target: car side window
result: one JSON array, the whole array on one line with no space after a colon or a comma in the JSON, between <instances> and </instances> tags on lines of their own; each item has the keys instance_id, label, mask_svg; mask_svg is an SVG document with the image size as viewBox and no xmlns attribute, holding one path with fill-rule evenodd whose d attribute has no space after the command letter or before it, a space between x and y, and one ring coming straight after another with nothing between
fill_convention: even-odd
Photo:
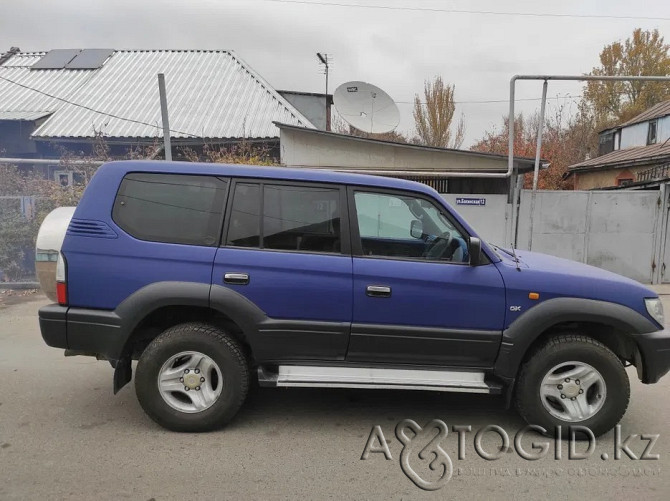
<instances>
[{"instance_id":1,"label":"car side window","mask_svg":"<svg viewBox=\"0 0 670 501\"><path fill-rule=\"evenodd\" d=\"M256 248L260 246L260 210L261 212L260 184L237 183L234 190L232 208L230 216L230 221L226 243L231 246Z\"/></svg>"},{"instance_id":2,"label":"car side window","mask_svg":"<svg viewBox=\"0 0 670 501\"><path fill-rule=\"evenodd\" d=\"M296 186L264 185L263 235L263 248L271 249L316 252L340 252L340 241L339 190L334 189Z\"/></svg>"},{"instance_id":3,"label":"car side window","mask_svg":"<svg viewBox=\"0 0 670 501\"><path fill-rule=\"evenodd\" d=\"M339 253L341 245L340 210L340 190L336 188L326 188L297 185L254 184L238 183L234 191L229 227L226 245L288 251Z\"/></svg>"},{"instance_id":4,"label":"car side window","mask_svg":"<svg viewBox=\"0 0 670 501\"><path fill-rule=\"evenodd\" d=\"M430 201L418 196L357 191L354 196L362 253L367 256L391 257L424 260L434 260L461 263L467 263L469 259L466 238L450 219L442 208Z\"/></svg>"},{"instance_id":5,"label":"car side window","mask_svg":"<svg viewBox=\"0 0 670 501\"><path fill-rule=\"evenodd\" d=\"M213 246L218 245L227 191L228 181L212 176L179 175L151 173L129 173L123 179L117 193L112 212L112 217L116 224L133 237L143 240L167 243Z\"/></svg>"}]
</instances>

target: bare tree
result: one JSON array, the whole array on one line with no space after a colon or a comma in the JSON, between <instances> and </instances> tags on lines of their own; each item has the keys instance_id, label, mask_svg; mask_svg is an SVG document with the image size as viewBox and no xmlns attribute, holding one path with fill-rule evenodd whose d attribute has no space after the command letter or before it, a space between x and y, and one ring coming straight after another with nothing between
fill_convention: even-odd
<instances>
[{"instance_id":1,"label":"bare tree","mask_svg":"<svg viewBox=\"0 0 670 501\"><path fill-rule=\"evenodd\" d=\"M454 134L451 147L457 149L461 147L464 140L466 130L465 123L465 118L463 113L461 113L459 120L457 124L455 134Z\"/></svg>"},{"instance_id":2,"label":"bare tree","mask_svg":"<svg viewBox=\"0 0 670 501\"><path fill-rule=\"evenodd\" d=\"M455 133L452 135L451 127L455 112L455 104L454 100L455 88L454 84L445 84L440 76L436 76L432 82L424 81L424 103L419 96L415 94L413 114L419 143L429 146L459 148L463 142L465 131L465 124L464 115L460 117Z\"/></svg>"}]
</instances>

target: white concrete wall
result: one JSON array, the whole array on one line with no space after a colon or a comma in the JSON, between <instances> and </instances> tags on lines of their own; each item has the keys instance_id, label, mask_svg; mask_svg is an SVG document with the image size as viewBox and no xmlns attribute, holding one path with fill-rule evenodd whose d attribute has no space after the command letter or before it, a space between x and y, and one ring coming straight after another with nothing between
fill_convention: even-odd
<instances>
[{"instance_id":1,"label":"white concrete wall","mask_svg":"<svg viewBox=\"0 0 670 501\"><path fill-rule=\"evenodd\" d=\"M508 244L506 241L507 227L511 213L507 203L507 195L440 194L452 207L457 212L472 226L481 238L490 243L504 246ZM486 205L482 206L470 205L458 205L456 200L460 198L481 198L486 200Z\"/></svg>"}]
</instances>

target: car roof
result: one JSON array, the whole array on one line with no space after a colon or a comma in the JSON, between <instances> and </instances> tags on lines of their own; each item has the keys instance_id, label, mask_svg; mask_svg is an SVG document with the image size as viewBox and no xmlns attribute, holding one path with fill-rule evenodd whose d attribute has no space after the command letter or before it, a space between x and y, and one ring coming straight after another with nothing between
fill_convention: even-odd
<instances>
[{"instance_id":1,"label":"car roof","mask_svg":"<svg viewBox=\"0 0 670 501\"><path fill-rule=\"evenodd\" d=\"M433 195L438 193L426 185L417 182L388 177L332 171L324 169L292 168L277 166L256 166L252 165L187 162L178 162L130 160L128 161L114 161L103 165L100 169L119 169L125 172L150 172L172 174L213 175L231 177L248 177L281 180L292 180L321 183L333 183L368 186L380 188L411 190Z\"/></svg>"}]
</instances>

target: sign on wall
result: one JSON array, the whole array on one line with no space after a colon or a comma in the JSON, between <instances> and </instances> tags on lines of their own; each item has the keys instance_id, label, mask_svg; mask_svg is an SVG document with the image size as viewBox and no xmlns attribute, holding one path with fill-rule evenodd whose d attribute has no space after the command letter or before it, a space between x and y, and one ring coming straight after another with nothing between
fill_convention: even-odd
<instances>
[{"instance_id":1,"label":"sign on wall","mask_svg":"<svg viewBox=\"0 0 670 501\"><path fill-rule=\"evenodd\" d=\"M486 198L474 198L464 197L460 197L456 199L456 205L479 206L486 206Z\"/></svg>"}]
</instances>

